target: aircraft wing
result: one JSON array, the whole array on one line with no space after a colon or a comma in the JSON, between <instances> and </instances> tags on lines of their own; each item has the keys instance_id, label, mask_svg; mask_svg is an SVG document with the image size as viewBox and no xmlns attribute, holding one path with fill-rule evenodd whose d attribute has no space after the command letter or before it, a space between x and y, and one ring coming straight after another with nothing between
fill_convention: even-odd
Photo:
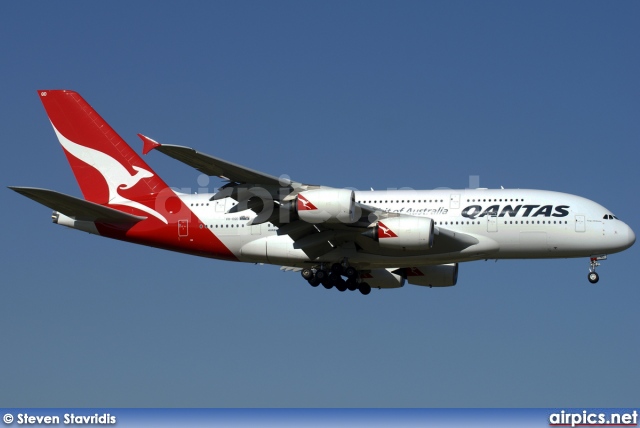
<instances>
[{"instance_id":1,"label":"aircraft wing","mask_svg":"<svg viewBox=\"0 0 640 428\"><path fill-rule=\"evenodd\" d=\"M9 186L10 189L37 202L63 214L75 220L111 223L136 223L147 218L145 217L137 216L68 195L50 190L38 188Z\"/></svg>"},{"instance_id":2,"label":"aircraft wing","mask_svg":"<svg viewBox=\"0 0 640 428\"><path fill-rule=\"evenodd\" d=\"M143 154L155 149L194 168L207 175L220 177L229 181L211 200L230 197L239 202L229 212L235 212L250 209L260 215L253 219L252 224L271 223L278 227L278 235L289 235L294 242L294 248L301 249L312 259L323 256L338 246L348 242L360 242L367 239L361 234L378 221L382 219L408 215L389 212L365 204L355 203L360 215L357 221L351 224L335 223L312 224L299 220L290 222L281 220L279 207L294 199L302 191L321 186L304 184L280 178L258 171L182 146L161 144L139 133L144 145ZM462 250L478 244L478 240L473 236L436 227L433 248L435 254ZM244 183L254 185L264 185L273 201L275 209L265 210L271 215L262 215L264 206L262 198L253 198L240 189ZM280 192L273 190L287 188L283 198Z\"/></svg>"},{"instance_id":3,"label":"aircraft wing","mask_svg":"<svg viewBox=\"0 0 640 428\"><path fill-rule=\"evenodd\" d=\"M284 178L280 178L255 170L209 155L200 152L194 149L188 147L175 145L161 144L139 133L138 135L144 143L143 152L145 154L154 149L164 154L188 165L209 176L217 176L231 182L281 186L290 186L291 180Z\"/></svg>"}]
</instances>

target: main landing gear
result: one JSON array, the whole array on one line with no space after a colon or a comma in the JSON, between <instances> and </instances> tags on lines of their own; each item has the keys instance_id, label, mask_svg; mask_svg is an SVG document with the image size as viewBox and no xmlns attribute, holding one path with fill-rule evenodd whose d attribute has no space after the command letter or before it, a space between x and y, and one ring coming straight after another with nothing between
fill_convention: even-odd
<instances>
[{"instance_id":1,"label":"main landing gear","mask_svg":"<svg viewBox=\"0 0 640 428\"><path fill-rule=\"evenodd\" d=\"M345 261L343 264L334 263L328 270L323 262L318 268L306 268L302 269L301 274L304 279L308 281L311 286L316 287L321 284L327 289L335 288L341 292L348 290L353 291L357 290L364 295L368 295L371 291L371 287L359 277L359 272Z\"/></svg>"},{"instance_id":2,"label":"main landing gear","mask_svg":"<svg viewBox=\"0 0 640 428\"><path fill-rule=\"evenodd\" d=\"M599 261L608 259L606 255L601 255L603 256L591 257L590 260L590 264L588 278L589 282L593 284L597 283L599 280L599 276L596 271L596 267L600 265Z\"/></svg>"}]
</instances>

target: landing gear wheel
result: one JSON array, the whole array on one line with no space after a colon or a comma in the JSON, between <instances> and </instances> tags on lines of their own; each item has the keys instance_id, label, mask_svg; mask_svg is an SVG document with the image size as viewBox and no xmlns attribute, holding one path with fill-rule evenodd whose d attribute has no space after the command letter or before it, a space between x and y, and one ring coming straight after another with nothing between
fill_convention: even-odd
<instances>
[{"instance_id":1,"label":"landing gear wheel","mask_svg":"<svg viewBox=\"0 0 640 428\"><path fill-rule=\"evenodd\" d=\"M347 285L345 281L341 278L340 278L334 283L336 284L335 287L341 292L343 292L347 290Z\"/></svg>"},{"instance_id":2,"label":"landing gear wheel","mask_svg":"<svg viewBox=\"0 0 640 428\"><path fill-rule=\"evenodd\" d=\"M344 270L345 277L346 276L351 279L351 278L355 278L357 275L357 271L354 267L350 266Z\"/></svg>"},{"instance_id":3,"label":"landing gear wheel","mask_svg":"<svg viewBox=\"0 0 640 428\"><path fill-rule=\"evenodd\" d=\"M346 280L347 289L351 291L355 291L358 287L358 285L355 279L351 278L350 278Z\"/></svg>"},{"instance_id":4,"label":"landing gear wheel","mask_svg":"<svg viewBox=\"0 0 640 428\"><path fill-rule=\"evenodd\" d=\"M312 277L312 278L308 280L308 282L311 286L316 287L320 284L320 282L316 277Z\"/></svg>"},{"instance_id":5,"label":"landing gear wheel","mask_svg":"<svg viewBox=\"0 0 640 428\"><path fill-rule=\"evenodd\" d=\"M588 279L590 283L594 284L598 282L599 280L599 275L595 272L590 272L588 276Z\"/></svg>"},{"instance_id":6,"label":"landing gear wheel","mask_svg":"<svg viewBox=\"0 0 640 428\"><path fill-rule=\"evenodd\" d=\"M321 281L323 282L322 283L323 287L327 289L331 289L334 285L335 283L332 279L331 277L327 276L328 277Z\"/></svg>"},{"instance_id":7,"label":"landing gear wheel","mask_svg":"<svg viewBox=\"0 0 640 428\"><path fill-rule=\"evenodd\" d=\"M342 272L342 265L338 263L334 263L331 267L331 273L339 276Z\"/></svg>"},{"instance_id":8,"label":"landing gear wheel","mask_svg":"<svg viewBox=\"0 0 640 428\"><path fill-rule=\"evenodd\" d=\"M302 277L306 280L308 280L312 279L314 275L312 270L308 268L304 268L301 272Z\"/></svg>"},{"instance_id":9,"label":"landing gear wheel","mask_svg":"<svg viewBox=\"0 0 640 428\"><path fill-rule=\"evenodd\" d=\"M371 287L365 282L359 284L358 289L363 295L368 295L371 291Z\"/></svg>"},{"instance_id":10,"label":"landing gear wheel","mask_svg":"<svg viewBox=\"0 0 640 428\"><path fill-rule=\"evenodd\" d=\"M315 277L321 282L323 282L328 276L326 271L324 270L318 270L317 272L316 270Z\"/></svg>"}]
</instances>

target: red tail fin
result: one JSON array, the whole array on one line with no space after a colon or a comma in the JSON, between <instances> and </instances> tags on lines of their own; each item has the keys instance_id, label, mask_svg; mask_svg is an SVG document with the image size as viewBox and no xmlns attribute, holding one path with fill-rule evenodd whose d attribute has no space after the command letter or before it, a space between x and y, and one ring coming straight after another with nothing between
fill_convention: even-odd
<instances>
[{"instance_id":1,"label":"red tail fin","mask_svg":"<svg viewBox=\"0 0 640 428\"><path fill-rule=\"evenodd\" d=\"M39 90L39 95L85 198L93 203L128 206L150 214L166 223L164 216L153 209L155 196L168 187L164 182L98 114L77 92L64 90Z\"/></svg>"}]
</instances>

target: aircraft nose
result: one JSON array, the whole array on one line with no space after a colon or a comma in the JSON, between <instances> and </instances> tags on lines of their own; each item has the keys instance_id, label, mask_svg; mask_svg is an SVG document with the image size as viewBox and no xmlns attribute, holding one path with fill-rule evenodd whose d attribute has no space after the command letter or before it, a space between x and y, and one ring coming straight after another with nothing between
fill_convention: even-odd
<instances>
[{"instance_id":1,"label":"aircraft nose","mask_svg":"<svg viewBox=\"0 0 640 428\"><path fill-rule=\"evenodd\" d=\"M627 224L628 242L628 246L630 247L635 243L636 239L636 237L634 232Z\"/></svg>"}]
</instances>

